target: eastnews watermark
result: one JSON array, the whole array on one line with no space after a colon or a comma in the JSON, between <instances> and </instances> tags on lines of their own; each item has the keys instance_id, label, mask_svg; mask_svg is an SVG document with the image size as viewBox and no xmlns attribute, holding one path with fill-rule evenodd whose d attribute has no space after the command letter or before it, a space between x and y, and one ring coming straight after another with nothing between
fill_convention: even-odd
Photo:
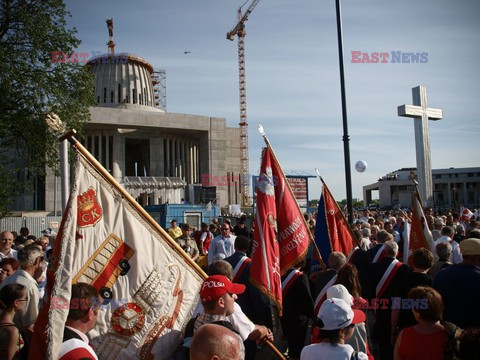
<instances>
[{"instance_id":1,"label":"eastnews watermark","mask_svg":"<svg viewBox=\"0 0 480 360\"><path fill-rule=\"evenodd\" d=\"M428 63L428 52L404 52L400 51L380 52L373 52L351 51L352 58L351 59L351 63L403 63L401 64L410 63Z\"/></svg>"},{"instance_id":2,"label":"eastnews watermark","mask_svg":"<svg viewBox=\"0 0 480 360\"><path fill-rule=\"evenodd\" d=\"M405 299L398 297L393 297L389 299L387 298L376 298L369 300L371 301L362 302L354 298L354 307L361 310L376 310L381 309L383 310L391 308L393 310L397 310L401 309L405 310L420 309L428 309L428 298L420 299Z\"/></svg>"},{"instance_id":3,"label":"eastnews watermark","mask_svg":"<svg viewBox=\"0 0 480 360\"><path fill-rule=\"evenodd\" d=\"M59 309L67 310L71 309L75 310L80 309L85 310L89 308L98 309L112 309L112 311L119 309L126 309L127 307L128 299L112 299L106 304L103 299L99 298L83 299L71 299L71 301L57 297L52 297L50 301L50 308L52 309L61 310Z\"/></svg>"},{"instance_id":4,"label":"eastnews watermark","mask_svg":"<svg viewBox=\"0 0 480 360\"><path fill-rule=\"evenodd\" d=\"M71 64L80 63L84 64L90 61L90 63L100 63L104 64L111 63L128 63L128 54L124 53L116 54L107 54L100 51L93 51L90 53L80 53L76 52L70 53L63 53L60 51L51 51L51 62L55 64L60 63L66 63Z\"/></svg>"}]
</instances>

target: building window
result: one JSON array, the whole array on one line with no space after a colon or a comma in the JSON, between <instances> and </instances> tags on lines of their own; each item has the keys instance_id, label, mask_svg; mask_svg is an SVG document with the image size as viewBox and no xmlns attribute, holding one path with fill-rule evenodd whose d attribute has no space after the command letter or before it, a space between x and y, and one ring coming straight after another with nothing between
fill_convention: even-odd
<instances>
[{"instance_id":1,"label":"building window","mask_svg":"<svg viewBox=\"0 0 480 360\"><path fill-rule=\"evenodd\" d=\"M107 90L105 86L104 89L103 102L106 103L106 92Z\"/></svg>"},{"instance_id":2,"label":"building window","mask_svg":"<svg viewBox=\"0 0 480 360\"><path fill-rule=\"evenodd\" d=\"M134 88L132 91L132 99L134 105L136 102L136 91Z\"/></svg>"},{"instance_id":3,"label":"building window","mask_svg":"<svg viewBox=\"0 0 480 360\"><path fill-rule=\"evenodd\" d=\"M118 103L121 103L121 94L122 96L121 89L121 85L119 82L118 87Z\"/></svg>"},{"instance_id":4,"label":"building window","mask_svg":"<svg viewBox=\"0 0 480 360\"><path fill-rule=\"evenodd\" d=\"M100 96L97 96L97 103L100 103Z\"/></svg>"},{"instance_id":5,"label":"building window","mask_svg":"<svg viewBox=\"0 0 480 360\"><path fill-rule=\"evenodd\" d=\"M111 103L113 103L114 97L114 93L115 92L111 91Z\"/></svg>"}]
</instances>

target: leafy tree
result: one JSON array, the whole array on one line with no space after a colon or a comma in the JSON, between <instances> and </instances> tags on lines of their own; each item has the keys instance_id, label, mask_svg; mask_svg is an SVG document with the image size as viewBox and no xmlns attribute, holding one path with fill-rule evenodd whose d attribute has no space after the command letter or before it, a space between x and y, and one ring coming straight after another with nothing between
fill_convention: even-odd
<instances>
[{"instance_id":1,"label":"leafy tree","mask_svg":"<svg viewBox=\"0 0 480 360\"><path fill-rule=\"evenodd\" d=\"M54 135L48 131L45 121L46 114L55 111L66 124L67 128L74 128L81 132L84 122L89 120L89 106L94 104L93 77L86 66L80 63L52 63L52 52L58 51L71 55L81 42L75 37L76 29L67 29L66 18L70 16L62 0L1 0L0 17L0 118L0 146L12 159L2 159L3 166L0 166L0 176L6 176L5 172L13 170L4 164L10 160L27 167L32 175L43 176L47 166L52 167L58 162L58 142ZM7 206L0 191L0 211Z\"/></svg>"}]
</instances>

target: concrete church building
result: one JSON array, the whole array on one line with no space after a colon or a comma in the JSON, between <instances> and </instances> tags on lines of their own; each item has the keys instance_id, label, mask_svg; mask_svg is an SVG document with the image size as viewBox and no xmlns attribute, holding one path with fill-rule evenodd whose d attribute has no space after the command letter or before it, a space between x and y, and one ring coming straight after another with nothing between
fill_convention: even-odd
<instances>
[{"instance_id":1,"label":"concrete church building","mask_svg":"<svg viewBox=\"0 0 480 360\"><path fill-rule=\"evenodd\" d=\"M480 207L480 167L470 167L466 168L432 169L433 185L433 202L433 207L442 209L451 208L458 208L462 205L473 209ZM378 191L378 194L381 208L386 208L399 205L403 207L411 208L414 190L410 174L412 171L416 177L417 173L416 168L404 168L392 172L382 177L375 183L363 186L363 195L364 207L372 202L372 191Z\"/></svg>"},{"instance_id":2,"label":"concrete church building","mask_svg":"<svg viewBox=\"0 0 480 360\"><path fill-rule=\"evenodd\" d=\"M222 206L240 202L240 191L238 183L220 187L201 187L203 173L219 178L230 175L238 175L241 170L240 129L228 127L225 119L198 115L168 113L156 107L157 101L154 89L153 66L146 60L134 54L109 54L95 57L89 60L87 64L95 76L95 94L98 106L91 108L91 121L85 125L85 135L82 141L84 145L102 164L132 195L142 205L170 204L181 203L184 199L190 203L195 203L212 201ZM45 210L60 209L59 180L50 175L46 178ZM57 186L57 196L53 195ZM54 198L57 203L54 207Z\"/></svg>"}]
</instances>

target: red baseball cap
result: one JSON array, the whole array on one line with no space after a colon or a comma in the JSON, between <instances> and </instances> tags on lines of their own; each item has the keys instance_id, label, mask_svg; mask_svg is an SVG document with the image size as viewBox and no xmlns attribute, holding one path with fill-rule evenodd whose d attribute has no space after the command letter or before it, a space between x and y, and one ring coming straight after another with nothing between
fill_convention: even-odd
<instances>
[{"instance_id":1,"label":"red baseball cap","mask_svg":"<svg viewBox=\"0 0 480 360\"><path fill-rule=\"evenodd\" d=\"M227 293L240 294L245 291L245 285L241 284L233 283L226 277L223 275L213 275L204 280L201 287L200 294L202 301L211 301L218 298Z\"/></svg>"}]
</instances>

